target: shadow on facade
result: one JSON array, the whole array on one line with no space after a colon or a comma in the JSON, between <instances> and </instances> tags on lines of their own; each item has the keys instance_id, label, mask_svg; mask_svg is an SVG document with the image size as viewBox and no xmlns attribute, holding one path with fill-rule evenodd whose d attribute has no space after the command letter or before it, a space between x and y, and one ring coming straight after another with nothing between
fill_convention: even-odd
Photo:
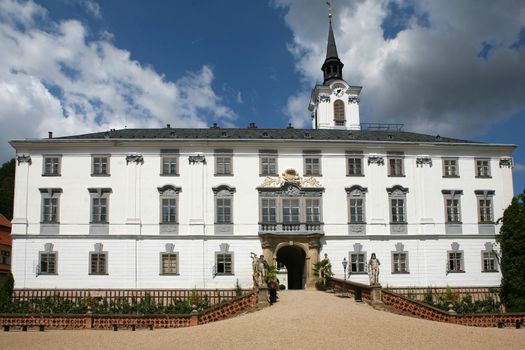
<instances>
[{"instance_id":1,"label":"shadow on facade","mask_svg":"<svg viewBox=\"0 0 525 350\"><path fill-rule=\"evenodd\" d=\"M304 289L306 280L304 272L305 268L306 255L303 249L295 246L286 246L279 249L277 253L277 261L285 265L287 269L288 273L288 289Z\"/></svg>"}]
</instances>

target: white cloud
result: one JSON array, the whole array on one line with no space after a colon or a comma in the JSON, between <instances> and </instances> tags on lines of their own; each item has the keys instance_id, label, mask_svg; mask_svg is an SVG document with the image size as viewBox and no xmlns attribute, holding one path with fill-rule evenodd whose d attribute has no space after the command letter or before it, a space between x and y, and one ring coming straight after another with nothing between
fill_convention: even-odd
<instances>
[{"instance_id":1,"label":"white cloud","mask_svg":"<svg viewBox=\"0 0 525 350\"><path fill-rule=\"evenodd\" d=\"M221 121L223 125L231 125L236 117L235 112L225 105L212 88L213 70L206 65L196 72L190 72L176 81L170 81L150 67L131 59L128 51L115 47L107 34L97 40L88 40L87 35L88 30L80 21L72 20L56 23L46 18L46 10L30 1L22 3L9 0L0 0L0 46L2 50L0 57L0 122L7 127L0 132L0 159L5 159L13 154L6 143L9 139L47 136L47 131L53 131L56 136L125 127L159 127L169 123L174 127L206 127L208 119Z\"/></svg>"},{"instance_id":2,"label":"white cloud","mask_svg":"<svg viewBox=\"0 0 525 350\"><path fill-rule=\"evenodd\" d=\"M405 23L407 27L390 40L384 39L382 24L389 15L389 0L384 0L334 1L334 28L339 55L344 64L344 78L351 84L364 86L361 101L361 122L404 122L406 129L455 136L485 132L492 124L525 109L525 46L510 48L517 40L525 22L525 7L522 0L511 0L480 3L476 0L447 2L446 7L438 0L413 1L394 1L401 6L412 6L414 15ZM322 1L288 0L274 0L274 5L286 8L285 22L293 32L293 40L288 46L296 61L296 68L304 81L304 88L289 99L286 111L294 123L301 118L308 124L309 118L305 103L301 116L297 112L298 97L309 95L312 86L322 78L320 67L324 60L328 27L326 7ZM477 56L485 42L494 46L486 60ZM427 25L418 20L417 16L426 18Z\"/></svg>"},{"instance_id":3,"label":"white cloud","mask_svg":"<svg viewBox=\"0 0 525 350\"><path fill-rule=\"evenodd\" d=\"M92 0L85 0L83 3L88 13L90 13L93 17L98 18L102 18L102 15L100 6L96 1Z\"/></svg>"}]
</instances>

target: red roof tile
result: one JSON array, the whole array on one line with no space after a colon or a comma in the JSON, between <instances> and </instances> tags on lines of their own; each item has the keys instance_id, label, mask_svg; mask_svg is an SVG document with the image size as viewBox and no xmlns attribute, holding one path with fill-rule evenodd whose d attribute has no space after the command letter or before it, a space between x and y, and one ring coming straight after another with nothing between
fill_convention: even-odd
<instances>
[{"instance_id":1,"label":"red roof tile","mask_svg":"<svg viewBox=\"0 0 525 350\"><path fill-rule=\"evenodd\" d=\"M12 244L12 238L10 234L5 232L0 232L0 245L6 245L11 246Z\"/></svg>"},{"instance_id":2,"label":"red roof tile","mask_svg":"<svg viewBox=\"0 0 525 350\"><path fill-rule=\"evenodd\" d=\"M0 226L7 227L7 228L11 228L11 223L4 215L0 213Z\"/></svg>"}]
</instances>

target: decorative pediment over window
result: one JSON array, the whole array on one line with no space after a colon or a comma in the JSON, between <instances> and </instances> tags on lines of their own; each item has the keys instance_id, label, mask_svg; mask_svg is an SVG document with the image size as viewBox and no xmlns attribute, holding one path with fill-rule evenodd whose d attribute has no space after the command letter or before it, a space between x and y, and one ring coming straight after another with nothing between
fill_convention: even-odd
<instances>
[{"instance_id":1,"label":"decorative pediment over window","mask_svg":"<svg viewBox=\"0 0 525 350\"><path fill-rule=\"evenodd\" d=\"M174 251L174 244L172 243L168 243L165 245L165 249L167 253L173 253Z\"/></svg>"},{"instance_id":2,"label":"decorative pediment over window","mask_svg":"<svg viewBox=\"0 0 525 350\"><path fill-rule=\"evenodd\" d=\"M362 244L358 243L355 243L353 247L354 247L354 252L361 252L363 247Z\"/></svg>"},{"instance_id":3,"label":"decorative pediment over window","mask_svg":"<svg viewBox=\"0 0 525 350\"><path fill-rule=\"evenodd\" d=\"M215 195L221 196L225 196L232 195L236 192L236 189L233 187L228 186L230 185L220 185L216 187L213 187L212 189Z\"/></svg>"},{"instance_id":4,"label":"decorative pediment over window","mask_svg":"<svg viewBox=\"0 0 525 350\"><path fill-rule=\"evenodd\" d=\"M182 188L171 185L165 185L161 187L158 187L158 190L161 195L176 195L181 192L181 189Z\"/></svg>"},{"instance_id":5,"label":"decorative pediment over window","mask_svg":"<svg viewBox=\"0 0 525 350\"><path fill-rule=\"evenodd\" d=\"M404 247L403 243L400 242L395 245L396 252L404 252Z\"/></svg>"},{"instance_id":6,"label":"decorative pediment over window","mask_svg":"<svg viewBox=\"0 0 525 350\"><path fill-rule=\"evenodd\" d=\"M98 253L102 253L103 251L103 244L101 243L96 243L94 246L94 252Z\"/></svg>"},{"instance_id":7,"label":"decorative pediment over window","mask_svg":"<svg viewBox=\"0 0 525 350\"><path fill-rule=\"evenodd\" d=\"M416 166L419 167L423 167L423 165L429 165L431 168L433 164L432 159L430 156L426 155L421 155L416 157Z\"/></svg>"},{"instance_id":8,"label":"decorative pediment over window","mask_svg":"<svg viewBox=\"0 0 525 350\"><path fill-rule=\"evenodd\" d=\"M349 187L345 188L346 191L348 196L360 197L365 195L366 192L367 194L367 188L357 185L356 185Z\"/></svg>"},{"instance_id":9,"label":"decorative pediment over window","mask_svg":"<svg viewBox=\"0 0 525 350\"><path fill-rule=\"evenodd\" d=\"M494 250L494 248L493 243L489 242L486 242L484 245L486 251L490 251L489 252Z\"/></svg>"},{"instance_id":10,"label":"decorative pediment over window","mask_svg":"<svg viewBox=\"0 0 525 350\"><path fill-rule=\"evenodd\" d=\"M221 254L222 253L227 253L229 251L229 247L230 247L228 243L221 243L219 246Z\"/></svg>"},{"instance_id":11,"label":"decorative pediment over window","mask_svg":"<svg viewBox=\"0 0 525 350\"><path fill-rule=\"evenodd\" d=\"M454 241L451 245L451 247L452 251L456 252L459 251L459 247L460 247L459 243L455 242Z\"/></svg>"},{"instance_id":12,"label":"decorative pediment over window","mask_svg":"<svg viewBox=\"0 0 525 350\"><path fill-rule=\"evenodd\" d=\"M410 191L408 190L410 189L404 187L400 185L396 185L394 186L386 189L389 195L394 196L403 196Z\"/></svg>"},{"instance_id":13,"label":"decorative pediment over window","mask_svg":"<svg viewBox=\"0 0 525 350\"><path fill-rule=\"evenodd\" d=\"M52 243L45 243L44 246L44 250L46 253L50 253L54 251L53 250L54 244Z\"/></svg>"},{"instance_id":14,"label":"decorative pediment over window","mask_svg":"<svg viewBox=\"0 0 525 350\"><path fill-rule=\"evenodd\" d=\"M323 189L323 188L319 181L314 177L303 177L299 176L296 170L292 169L287 169L281 176L273 177L266 177L262 184L259 187L259 189L270 188L281 188L285 189L285 185L293 185L297 188L301 190L308 189Z\"/></svg>"}]
</instances>

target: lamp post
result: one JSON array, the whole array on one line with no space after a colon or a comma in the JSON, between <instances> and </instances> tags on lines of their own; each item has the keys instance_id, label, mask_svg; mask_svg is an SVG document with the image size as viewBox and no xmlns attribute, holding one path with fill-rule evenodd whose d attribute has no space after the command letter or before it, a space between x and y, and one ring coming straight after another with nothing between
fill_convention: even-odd
<instances>
[{"instance_id":1,"label":"lamp post","mask_svg":"<svg viewBox=\"0 0 525 350\"><path fill-rule=\"evenodd\" d=\"M345 259L347 258L343 258L342 264L344 271L344 279L342 291L342 295L343 297L347 297L346 288L346 275L347 277L346 271L348 263L349 262Z\"/></svg>"}]
</instances>

